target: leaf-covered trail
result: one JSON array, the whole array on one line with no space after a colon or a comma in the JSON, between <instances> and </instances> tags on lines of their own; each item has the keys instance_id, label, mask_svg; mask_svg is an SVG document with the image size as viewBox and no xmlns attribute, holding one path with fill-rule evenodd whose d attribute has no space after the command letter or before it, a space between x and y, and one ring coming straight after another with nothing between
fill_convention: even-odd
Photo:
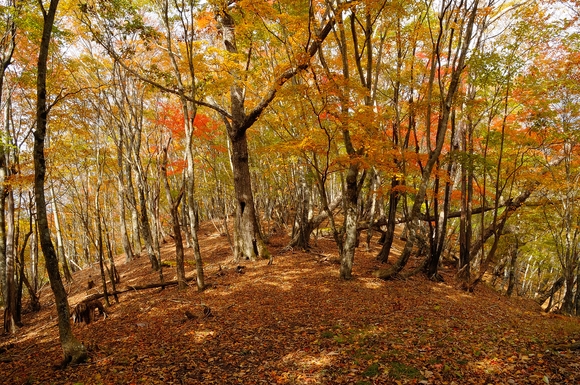
<instances>
[{"instance_id":1,"label":"leaf-covered trail","mask_svg":"<svg viewBox=\"0 0 580 385\"><path fill-rule=\"evenodd\" d=\"M385 384L409 383L442 384L580 384L580 355L574 352L546 352L547 345L580 337L580 322L568 318L541 314L533 302L506 298L482 285L472 295L454 288L452 271L442 271L447 283L432 283L420 276L385 283L372 277L375 251L366 253L363 246L358 251L354 269L355 279L348 282L339 280L335 250L330 240L319 239L315 253L281 252L285 240L275 239L270 248L277 255L271 267L265 261L244 264L240 270L232 263L226 239L206 231L203 241L207 280L211 287L199 294L194 287L179 292L176 287L129 292L120 296L120 302L109 309L110 317L87 325L74 326L75 334L90 347L90 361L80 366L55 371L50 367L60 361L61 354L49 287L44 290L42 313L25 315L25 325L15 338L0 338L0 381L9 384ZM150 271L145 257L120 266L122 286L155 282L158 274ZM98 270L88 269L76 273L69 302L74 305L91 293L85 290L90 273L96 279ZM173 249L168 244L163 247L164 259L170 262ZM165 267L166 280L174 279L174 269ZM205 317L202 305L211 307L212 316Z\"/></svg>"}]
</instances>

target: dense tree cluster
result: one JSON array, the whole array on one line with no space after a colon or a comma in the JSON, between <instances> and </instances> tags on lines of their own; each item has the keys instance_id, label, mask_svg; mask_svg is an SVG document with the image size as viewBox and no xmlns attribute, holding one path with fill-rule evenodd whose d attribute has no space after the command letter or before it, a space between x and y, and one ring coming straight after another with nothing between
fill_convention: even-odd
<instances>
[{"instance_id":1,"label":"dense tree cluster","mask_svg":"<svg viewBox=\"0 0 580 385\"><path fill-rule=\"evenodd\" d=\"M580 314L580 215L579 206L580 40L577 32L580 9L576 1L443 0L439 1L261 0L60 0L43 1L9 0L0 3L0 99L1 115L0 170L0 270L5 331L14 332L20 320L23 295L38 309L38 289L46 280L45 265L57 300L65 358L81 360L84 354L67 327L69 310L61 279L71 280L71 272L98 262L106 301L116 281L113 256L123 252L128 260L145 254L162 278L159 247L167 238L175 242L178 287L185 288L184 248L194 248L198 290L205 287L198 232L199 221L211 221L229 240L235 260L269 259L268 240L274 233L288 232L291 246L308 250L314 232L322 230L334 238L340 255L340 277L350 280L357 246L379 241L383 247L377 258L387 265L375 274L382 279L420 272L438 281L438 268L445 259L456 264L458 281L470 292L484 278L506 293L533 297L570 314ZM390 257L396 226L404 226L405 246L399 258ZM419 271L404 270L411 255L422 257Z\"/></svg>"}]
</instances>

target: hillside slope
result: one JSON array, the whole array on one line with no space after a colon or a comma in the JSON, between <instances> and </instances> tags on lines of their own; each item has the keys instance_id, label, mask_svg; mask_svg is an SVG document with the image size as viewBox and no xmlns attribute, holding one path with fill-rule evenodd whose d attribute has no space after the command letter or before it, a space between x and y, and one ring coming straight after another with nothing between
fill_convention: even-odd
<instances>
[{"instance_id":1,"label":"hillside slope","mask_svg":"<svg viewBox=\"0 0 580 385\"><path fill-rule=\"evenodd\" d=\"M282 251L287 239L274 239L269 247L276 256L271 267L266 262L245 263L240 270L233 262L227 240L207 227L202 230L202 249L209 288L201 294L193 287L179 292L175 287L126 292L108 310L110 317L87 325L73 325L74 333L90 348L90 360L86 364L61 370L52 369L61 359L52 295L48 286L43 291L41 313L24 315L25 326L13 337L0 337L0 382L7 384L393 384L403 383L438 384L580 384L580 355L575 352L552 352L546 350L549 345L580 337L580 323L575 319L543 314L534 302L506 298L481 284L473 295L455 289L452 271L443 271L445 283L432 283L421 276L387 282L372 277L372 271L378 266L374 258L376 251L366 252L364 246L357 251L353 280L346 282L339 280L335 248L330 240L318 239L313 253ZM120 288L159 281L157 273L151 272L146 258L142 257L127 264L118 261L121 278ZM97 289L85 290L90 275L97 282L98 271L93 268L77 272L69 289L72 306ZM163 259L171 264L173 252L171 243L163 246ZM165 267L165 280L175 279L174 267ZM210 307L213 316L205 317L202 305ZM188 275L193 274L193 266L187 266Z\"/></svg>"}]
</instances>

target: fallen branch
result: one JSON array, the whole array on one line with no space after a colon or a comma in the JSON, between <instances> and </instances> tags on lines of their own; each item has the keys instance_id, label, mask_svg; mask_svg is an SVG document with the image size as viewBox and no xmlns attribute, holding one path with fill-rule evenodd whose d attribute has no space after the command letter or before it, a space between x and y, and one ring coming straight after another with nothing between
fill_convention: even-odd
<instances>
[{"instance_id":1,"label":"fallen branch","mask_svg":"<svg viewBox=\"0 0 580 385\"><path fill-rule=\"evenodd\" d=\"M561 344L548 346L547 350L548 349L554 351L574 350L580 350L580 342L575 342L577 343L565 344Z\"/></svg>"},{"instance_id":2,"label":"fallen branch","mask_svg":"<svg viewBox=\"0 0 580 385\"><path fill-rule=\"evenodd\" d=\"M131 291L135 291L151 289L156 288L164 288L169 286L173 286L178 284L178 280L174 280L161 283L154 283L142 285L132 285L128 286L124 289L116 291L112 293L108 293L108 295L116 295L125 293ZM83 299L81 302L85 302L94 300L99 299L104 297L104 293L95 293ZM186 277L185 281L188 282L193 280L197 277L193 276L190 277Z\"/></svg>"}]
</instances>

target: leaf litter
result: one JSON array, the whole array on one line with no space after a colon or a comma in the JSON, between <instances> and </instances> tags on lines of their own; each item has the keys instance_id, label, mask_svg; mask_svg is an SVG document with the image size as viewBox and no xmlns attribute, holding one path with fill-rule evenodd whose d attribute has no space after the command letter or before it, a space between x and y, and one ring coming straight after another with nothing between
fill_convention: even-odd
<instances>
[{"instance_id":1,"label":"leaf litter","mask_svg":"<svg viewBox=\"0 0 580 385\"><path fill-rule=\"evenodd\" d=\"M119 304L112 303L107 320L73 326L74 333L89 349L90 359L84 364L62 370L51 369L62 359L53 299L48 285L42 292L43 311L25 314L23 326L15 336L0 336L0 382L8 384L425 384L580 384L580 356L577 351L552 351L547 348L556 343L574 342L580 339L580 323L578 319L542 313L540 307L531 300L506 297L481 284L472 295L456 288L452 269L442 269L444 283L433 283L419 274L405 280L381 281L371 275L379 265L375 258L377 250L366 251L362 246L357 252L352 281L343 281L338 278L337 252L331 239L320 238L314 242L314 253L285 249L287 238L271 239L270 248L276 257L272 266L263 261L238 264L233 261L227 240L206 227L201 242L208 288L200 294L193 285L182 292L173 287L129 292L121 295ZM159 273L150 271L148 259L143 256L125 264L119 256L120 287L157 282ZM85 290L89 277L98 277L97 266L75 273L73 283L68 286L70 304L74 305L97 289ZM174 254L172 244L166 242L162 249L162 260L171 262ZM165 267L164 280L176 279L174 269ZM194 273L193 258L189 249L187 270L189 275Z\"/></svg>"}]
</instances>

